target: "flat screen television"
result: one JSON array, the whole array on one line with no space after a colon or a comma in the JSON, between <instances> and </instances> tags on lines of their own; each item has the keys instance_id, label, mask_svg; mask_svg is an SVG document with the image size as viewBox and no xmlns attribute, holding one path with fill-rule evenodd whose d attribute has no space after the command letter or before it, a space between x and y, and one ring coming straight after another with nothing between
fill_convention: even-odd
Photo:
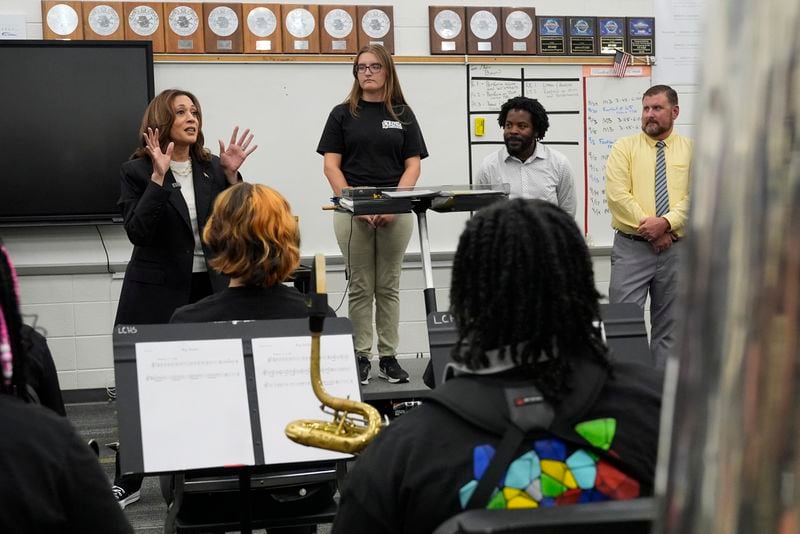
<instances>
[{"instance_id":1,"label":"flat screen television","mask_svg":"<svg viewBox=\"0 0 800 534\"><path fill-rule=\"evenodd\" d=\"M144 112L154 93L152 47L150 41L40 41L36 40L0 41L0 197L0 225L85 224L120 222L120 211L116 204L119 194L119 168L140 143L137 132Z\"/></svg>"}]
</instances>

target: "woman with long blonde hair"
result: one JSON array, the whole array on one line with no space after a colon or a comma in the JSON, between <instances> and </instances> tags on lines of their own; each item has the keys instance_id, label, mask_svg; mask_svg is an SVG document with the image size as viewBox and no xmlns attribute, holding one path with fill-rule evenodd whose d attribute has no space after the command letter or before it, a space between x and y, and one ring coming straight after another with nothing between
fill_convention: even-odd
<instances>
[{"instance_id":1,"label":"woman with long blonde hair","mask_svg":"<svg viewBox=\"0 0 800 534\"><path fill-rule=\"evenodd\" d=\"M331 111L317 149L324 157L324 172L336 197L341 197L343 188L365 186L384 188L415 186L420 174L420 163L428 154L419 125L403 94L391 55L381 45L368 45L359 51L352 68L354 82L347 99ZM334 230L341 251L346 260L349 279L349 316L353 324L355 349L361 384L367 384L370 376L373 339L372 321L374 302L380 376L393 383L407 381L408 375L398 363L396 358L399 341L399 285L403 257L413 229L412 214L353 215L337 211L334 215Z\"/></svg>"}]
</instances>

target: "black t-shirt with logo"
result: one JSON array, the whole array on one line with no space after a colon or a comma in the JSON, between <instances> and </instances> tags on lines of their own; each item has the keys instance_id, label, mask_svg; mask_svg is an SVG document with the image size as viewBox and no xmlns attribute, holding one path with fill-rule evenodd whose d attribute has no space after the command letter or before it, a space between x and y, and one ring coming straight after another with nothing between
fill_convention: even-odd
<instances>
[{"instance_id":1,"label":"black t-shirt with logo","mask_svg":"<svg viewBox=\"0 0 800 534\"><path fill-rule=\"evenodd\" d=\"M428 154L422 134L413 112L408 106L396 106L395 111L399 118L393 118L382 102L367 102L359 101L358 117L352 117L347 103L337 105L330 113L317 149L319 154L337 153L342 155L341 169L349 186L396 187L405 169L405 160L411 157L418 156L424 159Z\"/></svg>"}]
</instances>

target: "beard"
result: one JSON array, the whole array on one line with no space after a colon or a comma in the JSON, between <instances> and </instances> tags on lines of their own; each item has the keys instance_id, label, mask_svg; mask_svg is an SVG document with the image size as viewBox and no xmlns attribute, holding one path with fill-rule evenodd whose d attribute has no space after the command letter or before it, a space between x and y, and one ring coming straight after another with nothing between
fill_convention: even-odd
<instances>
[{"instance_id":1,"label":"beard","mask_svg":"<svg viewBox=\"0 0 800 534\"><path fill-rule=\"evenodd\" d=\"M508 152L511 156L518 157L532 151L534 143L533 137L513 136L506 136L504 140Z\"/></svg>"},{"instance_id":2,"label":"beard","mask_svg":"<svg viewBox=\"0 0 800 534\"><path fill-rule=\"evenodd\" d=\"M668 131L672 127L671 123L665 126L662 125L654 121L650 121L643 125L642 129L648 136L653 137L657 137Z\"/></svg>"}]
</instances>

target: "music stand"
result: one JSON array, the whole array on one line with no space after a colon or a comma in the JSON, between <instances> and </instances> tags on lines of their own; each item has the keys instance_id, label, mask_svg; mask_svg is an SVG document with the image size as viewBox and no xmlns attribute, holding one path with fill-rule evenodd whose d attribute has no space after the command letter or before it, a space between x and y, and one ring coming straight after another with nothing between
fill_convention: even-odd
<instances>
[{"instance_id":1,"label":"music stand","mask_svg":"<svg viewBox=\"0 0 800 534\"><path fill-rule=\"evenodd\" d=\"M426 212L430 209L441 213L474 211L498 201L508 199L509 184L468 185L447 185L427 187L374 188L370 187L344 188L339 203L338 208L354 215L416 213L417 219L425 288L423 292L426 311L427 315L437 310Z\"/></svg>"},{"instance_id":2,"label":"music stand","mask_svg":"<svg viewBox=\"0 0 800 534\"><path fill-rule=\"evenodd\" d=\"M120 456L122 473L170 474L177 472L195 473L213 468L225 468L238 475L242 501L240 521L243 532L251 532L250 481L251 471L255 466L325 468L335 461L350 459L351 455L296 445L283 435L283 427L294 415L286 413L285 422L272 416L302 405L304 410L320 406L308 385L310 359L307 352L292 348L276 354L264 352L271 343L291 342L293 348L302 345L297 338L310 339L307 319L244 321L193 324L117 325L114 332L114 354L118 393L117 409L121 442L125 444ZM338 353L336 377L339 383L330 390L335 396L343 391L352 398L360 399L355 362L352 357L352 329L349 319L332 318L327 321L323 341L323 359L328 345ZM172 426L188 434L197 448L171 442L152 430ZM215 419L196 406L199 386L210 399L205 407L225 404L225 416ZM291 398L291 402L281 403L281 411L258 406L277 391ZM225 443L232 443L233 452L225 449ZM281 389L267 392L267 386ZM217 460L230 455L231 461ZM161 404L154 410L154 399ZM239 384L245 391L235 391Z\"/></svg>"}]
</instances>

